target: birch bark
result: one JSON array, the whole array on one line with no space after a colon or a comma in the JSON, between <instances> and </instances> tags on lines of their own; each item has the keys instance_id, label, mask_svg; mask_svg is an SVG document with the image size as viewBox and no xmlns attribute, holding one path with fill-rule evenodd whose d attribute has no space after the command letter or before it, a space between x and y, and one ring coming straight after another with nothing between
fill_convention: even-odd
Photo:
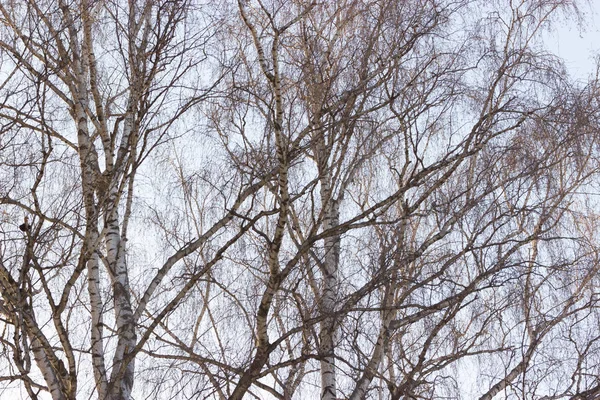
<instances>
[{"instance_id":1,"label":"birch bark","mask_svg":"<svg viewBox=\"0 0 600 400\"><path fill-rule=\"evenodd\" d=\"M319 303L321 314L324 318L320 325L318 354L320 358L321 376L321 400L336 400L336 375L335 358L336 336L336 320L334 316L338 297L339 284L338 279L339 257L341 237L338 233L324 238L324 259L321 266L321 271L323 278L323 284L321 296ZM339 200L334 199L331 186L329 166L325 163L321 185L322 208L324 212L323 231L329 231L339 225Z\"/></svg>"}]
</instances>

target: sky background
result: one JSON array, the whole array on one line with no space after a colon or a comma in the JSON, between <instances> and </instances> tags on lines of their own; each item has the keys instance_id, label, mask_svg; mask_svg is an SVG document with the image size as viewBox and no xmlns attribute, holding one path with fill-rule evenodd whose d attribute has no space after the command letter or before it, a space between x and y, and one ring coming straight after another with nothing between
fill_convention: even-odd
<instances>
[{"instance_id":1,"label":"sky background","mask_svg":"<svg viewBox=\"0 0 600 400\"><path fill-rule=\"evenodd\" d=\"M574 78L585 80L589 75L594 73L595 67L594 55L600 55L600 0L589 0L589 4L581 6L580 10L584 15L584 25L580 28L576 27L572 20L565 21L561 24L557 23L555 27L556 31L549 33L546 40L549 48L558 55L565 60L568 69Z\"/></svg>"},{"instance_id":2,"label":"sky background","mask_svg":"<svg viewBox=\"0 0 600 400\"><path fill-rule=\"evenodd\" d=\"M600 56L600 0L589 0L589 5L582 6L581 10L584 15L584 25L580 27L575 26L572 20L565 21L561 24L557 23L554 31L547 34L546 43L550 50L565 60L566 66L573 77L584 82L595 69L595 63L594 56ZM9 392L4 392L1 399L10 398ZM15 398L19 398L17 394L15 392ZM472 368L478 368L474 364ZM495 399L501 399L500 396Z\"/></svg>"}]
</instances>

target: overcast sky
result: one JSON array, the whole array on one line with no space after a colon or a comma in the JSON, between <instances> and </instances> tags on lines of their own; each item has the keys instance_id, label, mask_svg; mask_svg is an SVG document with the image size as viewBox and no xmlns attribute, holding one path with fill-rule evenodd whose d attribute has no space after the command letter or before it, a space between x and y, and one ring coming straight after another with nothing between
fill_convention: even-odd
<instances>
[{"instance_id":1,"label":"overcast sky","mask_svg":"<svg viewBox=\"0 0 600 400\"><path fill-rule=\"evenodd\" d=\"M574 21L565 22L563 26L556 26L556 32L548 36L548 44L550 48L565 60L568 68L573 76L582 79L588 78L589 74L594 73L594 55L600 55L600 0L590 0L589 6L584 6L581 10L586 16L585 26L580 29L574 26Z\"/></svg>"}]
</instances>

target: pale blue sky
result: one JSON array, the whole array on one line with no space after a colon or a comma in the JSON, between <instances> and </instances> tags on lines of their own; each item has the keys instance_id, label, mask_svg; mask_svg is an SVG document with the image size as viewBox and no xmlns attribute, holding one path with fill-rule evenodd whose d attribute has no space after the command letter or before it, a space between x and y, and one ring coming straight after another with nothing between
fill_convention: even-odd
<instances>
[{"instance_id":1,"label":"pale blue sky","mask_svg":"<svg viewBox=\"0 0 600 400\"><path fill-rule=\"evenodd\" d=\"M600 0L590 0L589 5L583 6L581 10L585 15L585 24L581 29L575 26L573 21L565 22L562 26L558 24L555 26L556 31L548 35L547 39L547 43L550 49L565 60L568 69L574 77L584 80L595 71L595 65L594 56L600 55Z\"/></svg>"}]
</instances>

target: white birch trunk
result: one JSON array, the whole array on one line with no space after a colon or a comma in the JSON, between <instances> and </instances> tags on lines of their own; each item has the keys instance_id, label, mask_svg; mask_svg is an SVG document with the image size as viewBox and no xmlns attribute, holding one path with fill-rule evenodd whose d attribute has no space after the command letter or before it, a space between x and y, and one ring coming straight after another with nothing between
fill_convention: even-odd
<instances>
[{"instance_id":1,"label":"white birch trunk","mask_svg":"<svg viewBox=\"0 0 600 400\"><path fill-rule=\"evenodd\" d=\"M319 348L321 375L321 400L336 400L335 344L336 340L336 323L333 314L335 310L338 287L338 273L341 235L335 234L324 239L324 245L325 255L322 267L323 281L323 289L320 301L320 312L326 318L320 323L319 342ZM333 199L333 195L331 190L329 173L326 173L321 183L321 194L325 217L322 230L326 231L335 227L339 224L339 202Z\"/></svg>"},{"instance_id":2,"label":"white birch trunk","mask_svg":"<svg viewBox=\"0 0 600 400\"><path fill-rule=\"evenodd\" d=\"M389 325L393 319L394 313L390 312L386 312L383 320L378 338L369 361L362 375L359 379L355 387L348 400L360 400L366 398L367 391L372 381L382 362L385 352L386 345L389 338Z\"/></svg>"},{"instance_id":3,"label":"white birch trunk","mask_svg":"<svg viewBox=\"0 0 600 400\"><path fill-rule=\"evenodd\" d=\"M117 212L115 208L107 223L107 233L106 242L108 262L114 275L113 284L113 291L118 340L113 362L113 368L111 373L112 399L130 399L134 380L134 359L125 364L124 359L130 350L134 349L136 342L136 334L130 296L130 289L124 247L124 243L121 239Z\"/></svg>"},{"instance_id":4,"label":"white birch trunk","mask_svg":"<svg viewBox=\"0 0 600 400\"><path fill-rule=\"evenodd\" d=\"M99 174L97 155L90 140L87 122L87 118L84 107L88 103L85 94L85 84L79 83L79 98L75 108L77 122L79 151L82 179L82 185L86 215L86 241L84 250L90 253L90 257L87 261L87 273L88 293L90 297L91 319L91 343L93 372L99 399L106 399L107 387L106 369L104 362L103 321L102 315L103 305L100 288L100 281L99 256L96 249L98 245L99 237L97 230L97 210L94 196L96 179ZM85 75L82 71L80 81L85 80Z\"/></svg>"},{"instance_id":5,"label":"white birch trunk","mask_svg":"<svg viewBox=\"0 0 600 400\"><path fill-rule=\"evenodd\" d=\"M131 299L128 271L125 252L126 228L127 221L120 222L118 208L121 200L120 183L122 178L125 174L128 159L134 159L136 153L135 149L136 143L133 110L132 105L136 96L136 89L133 87L127 115L125 119L123 135L119 148L117 158L117 165L111 175L112 179L107 185L108 192L106 197L104 211L105 215L106 243L107 260L113 279L112 283L117 331L117 346L114 355L110 380L111 384L111 400L130 400L134 381L135 359L126 362L125 359L136 344L137 340L134 315ZM124 218L127 219L127 212Z\"/></svg>"},{"instance_id":6,"label":"white birch trunk","mask_svg":"<svg viewBox=\"0 0 600 400\"><path fill-rule=\"evenodd\" d=\"M91 319L91 344L93 372L99 399L106 399L107 389L107 381L104 360L105 356L104 352L103 337L103 324L102 311L103 305L100 290L100 282L99 259L98 255L95 251L91 258L87 263L88 281L88 293L90 297ZM94 235L96 239L98 235Z\"/></svg>"},{"instance_id":7,"label":"white birch trunk","mask_svg":"<svg viewBox=\"0 0 600 400\"><path fill-rule=\"evenodd\" d=\"M52 366L44 349L42 342L33 335L31 335L31 349L33 353L35 361L43 376L53 400L69 400L65 395L65 390L60 380L57 376L55 370Z\"/></svg>"},{"instance_id":8,"label":"white birch trunk","mask_svg":"<svg viewBox=\"0 0 600 400\"><path fill-rule=\"evenodd\" d=\"M91 319L91 343L93 372L99 399L107 398L108 385L106 372L103 333L103 320L102 316L103 302L101 295L100 263L97 248L99 243L98 224L98 211L95 195L100 175L97 153L89 134L88 119L86 111L89 103L87 85L89 65L81 54L86 54L90 43L83 41L83 52L77 44L77 36L75 32L71 32L71 39L74 50L73 58L74 68L77 72L77 81L74 106L74 112L77 126L79 153L81 170L82 188L86 213L86 240L84 244L84 249L89 255L87 262L87 273L88 293L90 297ZM68 8L64 6L66 18L71 18Z\"/></svg>"},{"instance_id":9,"label":"white birch trunk","mask_svg":"<svg viewBox=\"0 0 600 400\"><path fill-rule=\"evenodd\" d=\"M524 372L530 360L534 353L537 346L537 342L534 344L530 345L526 353L521 361L501 380L492 386L479 400L491 400L498 394L504 390L522 373Z\"/></svg>"},{"instance_id":10,"label":"white birch trunk","mask_svg":"<svg viewBox=\"0 0 600 400\"><path fill-rule=\"evenodd\" d=\"M6 299L12 299L13 319L15 327L15 343L19 343L26 359L26 371L17 366L21 373L27 374L30 368L29 357L29 350L33 355L35 363L41 372L49 392L53 400L67 400L74 399L74 394L70 393L70 383L68 375L62 363L57 357L51 345L40 329L35 319L32 306L23 295L23 289L19 289L17 281L13 280L8 271L2 267L0 271L0 287ZM14 352L20 352L18 346ZM28 338L30 343L26 343Z\"/></svg>"}]
</instances>

